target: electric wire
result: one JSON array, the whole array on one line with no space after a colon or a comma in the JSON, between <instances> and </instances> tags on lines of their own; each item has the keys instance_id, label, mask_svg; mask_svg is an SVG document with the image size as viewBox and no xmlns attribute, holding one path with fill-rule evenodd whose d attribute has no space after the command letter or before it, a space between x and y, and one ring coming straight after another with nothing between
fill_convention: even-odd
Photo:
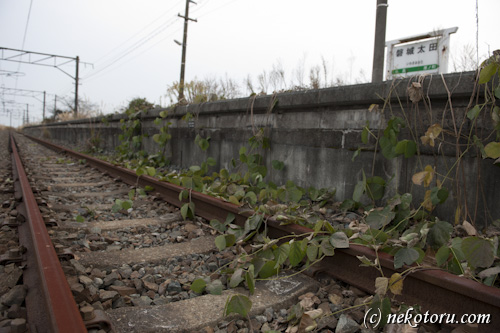
<instances>
[{"instance_id":1,"label":"electric wire","mask_svg":"<svg viewBox=\"0 0 500 333\"><path fill-rule=\"evenodd\" d=\"M116 51L121 47L139 35L148 28L156 22L162 18L168 13L175 7L179 5L184 0L180 0L166 11L154 20L149 23L132 36L120 44L104 55L97 59L94 63L99 63L100 61Z\"/></svg>"},{"instance_id":2,"label":"electric wire","mask_svg":"<svg viewBox=\"0 0 500 333\"><path fill-rule=\"evenodd\" d=\"M33 0L30 0L30 4L27 17L24 34L23 35L22 45L21 49L24 49L26 39L28 30L31 13L32 6L33 2ZM19 72L22 64L19 61L18 65L17 72ZM16 77L15 80L15 88L17 88L18 81L18 77ZM22 60L22 55L21 58Z\"/></svg>"},{"instance_id":3,"label":"electric wire","mask_svg":"<svg viewBox=\"0 0 500 333\"><path fill-rule=\"evenodd\" d=\"M87 82L94 79L99 78L114 70L115 70L130 62L155 47L159 44L172 36L181 30L181 27L180 27L171 33L155 43L148 48L137 54L131 58L124 62L123 62L115 67L108 70L101 74L96 76L92 76L91 78L86 78L85 81Z\"/></svg>"},{"instance_id":4,"label":"electric wire","mask_svg":"<svg viewBox=\"0 0 500 333\"><path fill-rule=\"evenodd\" d=\"M107 68L116 64L117 62L136 50L140 47L148 42L177 22L175 17L171 18L171 19L155 29L144 38L136 42L120 53L113 58L107 61L103 64L101 68L96 71L89 74L85 79L87 79L97 74Z\"/></svg>"},{"instance_id":5,"label":"electric wire","mask_svg":"<svg viewBox=\"0 0 500 333\"><path fill-rule=\"evenodd\" d=\"M116 65L119 61L133 52L157 36L171 26L178 22L174 21L172 22L171 22L160 30L151 35L147 38L143 40L136 43L132 46L124 53L115 58L110 62L106 65L102 67L98 70L94 72L93 72L82 79L87 80L93 77L99 73L112 66Z\"/></svg>"},{"instance_id":6,"label":"electric wire","mask_svg":"<svg viewBox=\"0 0 500 333\"><path fill-rule=\"evenodd\" d=\"M230 4L232 4L240 0L231 0L221 5L220 6L213 9L198 16L200 17L204 17L223 8L229 5Z\"/></svg>"},{"instance_id":7,"label":"electric wire","mask_svg":"<svg viewBox=\"0 0 500 333\"><path fill-rule=\"evenodd\" d=\"M150 32L145 38L136 42L114 57L106 61L102 67L86 76L82 78L87 81L96 77L102 77L102 75L97 75L110 72L107 68L114 67L115 70L123 65L121 64L117 65L117 63L147 43L171 26L180 21L171 19ZM199 6L194 7L191 13L195 14L207 6L210 1L207 0L202 2ZM205 16L218 10L238 0L233 0L228 2L227 2L222 5L200 15ZM144 31L146 27L150 26L164 16L164 14L147 25L147 26L141 30ZM164 38L147 49L148 50L155 46L166 38ZM133 59L147 51L143 51L132 58ZM179 4L182 0L169 9L169 10ZM123 42L120 46L113 49L116 50L124 44ZM130 37L127 41L131 40L135 37ZM173 19L177 19L176 15ZM173 32L176 32L180 29L178 29ZM103 56L99 59L105 58ZM171 33L167 37L172 35ZM127 63L131 60L125 62ZM137 34L133 36L139 35Z\"/></svg>"},{"instance_id":8,"label":"electric wire","mask_svg":"<svg viewBox=\"0 0 500 333\"><path fill-rule=\"evenodd\" d=\"M165 30L169 27L178 22L176 15L173 18L156 28L148 34L145 38L141 40L136 42L117 55L111 59L107 60L103 66L98 70L89 74L89 75L83 78L83 79L87 80L92 78L96 75L104 71L108 68L115 65L119 61L127 56L136 50L150 40ZM194 7L191 13L195 13L206 6L209 2L209 0L206 0L199 3L199 6ZM159 17L144 27L141 32L164 16L169 11L184 0L178 2L167 11ZM139 32L125 42L121 44L117 47L115 47L113 51L108 53L109 54L116 50L141 33ZM102 59L106 56L104 56L98 59ZM174 32L176 32L180 29L178 29ZM158 44L157 42L154 46ZM136 55L133 59L137 57ZM139 53L143 54L144 52ZM150 47L148 50L152 48ZM160 40L163 41L164 39Z\"/></svg>"}]
</instances>

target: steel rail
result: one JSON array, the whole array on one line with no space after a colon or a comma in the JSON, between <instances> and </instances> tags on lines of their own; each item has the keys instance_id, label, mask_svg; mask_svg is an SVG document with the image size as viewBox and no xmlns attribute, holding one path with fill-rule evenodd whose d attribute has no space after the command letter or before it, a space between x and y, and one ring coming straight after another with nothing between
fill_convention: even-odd
<instances>
[{"instance_id":1,"label":"steel rail","mask_svg":"<svg viewBox=\"0 0 500 333\"><path fill-rule=\"evenodd\" d=\"M34 318L30 317L29 324L32 332L87 332L86 328L63 271L51 240L48 234L44 221L29 183L14 140L11 133L10 141L12 153L13 167L15 171L15 178L19 181L22 193L23 205L21 209L25 211L26 220L20 228L21 243L27 248L28 258L27 267L24 274L25 283L28 283L27 299L28 307L33 308L29 312ZM30 228L25 228L27 224Z\"/></svg>"},{"instance_id":2,"label":"steel rail","mask_svg":"<svg viewBox=\"0 0 500 333\"><path fill-rule=\"evenodd\" d=\"M428 310L434 314L455 314L458 321L462 315L471 314L490 314L491 323L487 325L479 325L479 330L485 332L500 331L500 289L487 286L478 282L455 275L439 269L427 268L422 270L418 270L405 277L403 295L395 297L397 300L410 305L420 304L424 310ZM394 273L410 267L406 266L399 270L394 269L394 262L393 257L385 253L376 253L367 247L351 244L349 249L336 249L334 256L325 258L320 268L314 268L313 273L324 272L338 279L370 293L375 293L375 279L379 274L378 270L361 267L357 256L364 256L373 260L378 257L385 276L390 276ZM49 148L62 152L79 159L85 159L88 163L96 168L122 180L131 185L152 186L154 190L172 204L180 208L185 203L178 199L180 193L184 188L166 182L162 182L152 177L145 175L138 177L135 172L112 164L81 153L76 152L40 139L28 136L33 140ZM236 223L242 225L252 212L243 211L237 206L195 191L191 191L191 199L196 208L196 214L209 220L216 219L224 221L229 213L235 214ZM297 225L281 225L279 221L268 219L267 225L270 236L279 237L290 234L302 234L311 232L311 229Z\"/></svg>"}]
</instances>

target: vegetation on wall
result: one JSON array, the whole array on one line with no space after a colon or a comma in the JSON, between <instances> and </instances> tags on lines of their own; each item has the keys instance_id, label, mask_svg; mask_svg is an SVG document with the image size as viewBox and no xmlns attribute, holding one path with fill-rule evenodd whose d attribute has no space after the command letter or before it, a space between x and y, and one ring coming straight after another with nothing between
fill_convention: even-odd
<instances>
[{"instance_id":1,"label":"vegetation on wall","mask_svg":"<svg viewBox=\"0 0 500 333\"><path fill-rule=\"evenodd\" d=\"M280 172L288 167L281 161L275 160L267 167L264 157L271 144L263 129L258 129L231 163L231 169L213 170L217 162L209 156L210 137L204 136L196 129L195 143L206 158L202 163L180 171L165 170L165 153L170 139L168 115L164 110L155 123L163 126L153 137L159 148L158 153L150 155L141 150L142 132L140 117L150 106L143 100L130 105L126 112L128 118L122 122L121 144L118 150L118 160L136 171L138 176L145 174L185 187L178 197L184 203L180 210L184 219L193 219L197 209L191 199L191 191L198 191L235 204L253 212L252 216L241 226L234 224L234 217L230 213L224 221L212 220L209 224L220 233L214 242L220 250L235 246L240 254L237 259L212 275L223 273L229 276L227 287L245 286L253 294L256 280L266 279L288 268L304 270L341 249L356 243L373 249L376 255L381 252L394 256L394 268L400 270L391 276L385 276L379 261L360 256L360 263L381 273L374 283L377 293L369 303L359 305L380 309L382 314L389 314L391 296L403 293L405 276L422 269L423 260L432 261L437 269L442 269L498 288L500 246L498 236L481 232L475 222L477 203L467 202L465 192L472 186L463 180L463 159L471 154L489 163L500 164L500 110L496 102L500 95L500 54L496 53L481 66L475 91L468 108L461 113L454 109L450 93L448 105L437 122L423 89L421 79L414 80L408 88L410 108L405 110L393 87L380 105L371 105L371 112L381 112L388 118L384 129L373 129L368 122L361 132L360 149L353 154L355 159L364 149L374 152L374 163L380 159L407 159L416 165L412 178L414 189L423 188L425 193L423 201L417 202L415 193L402 193L388 197L386 190L391 180L375 173L375 169L363 171L351 197L336 202L334 189L303 188L290 180L281 185L266 181L269 166ZM266 225L270 218L285 224L297 224L311 229L303 235L288 235L278 239L268 237ZM191 288L197 293L221 294L222 281L208 276L194 281ZM246 316L251 306L251 300L245 295L236 295L227 300L226 313L234 312ZM444 156L444 145L452 147L456 157L451 165L425 164L422 155ZM456 203L455 216L441 220L435 209L451 199ZM296 307L289 321L297 325L306 320L312 325L310 316ZM414 121L422 103L429 118L428 123ZM485 121L493 123L493 130L487 134L478 124ZM393 109L389 100L399 100L399 108ZM500 227L499 220L490 219L490 225ZM446 119L452 119L451 126L444 123ZM475 186L480 195L481 184Z\"/></svg>"}]
</instances>

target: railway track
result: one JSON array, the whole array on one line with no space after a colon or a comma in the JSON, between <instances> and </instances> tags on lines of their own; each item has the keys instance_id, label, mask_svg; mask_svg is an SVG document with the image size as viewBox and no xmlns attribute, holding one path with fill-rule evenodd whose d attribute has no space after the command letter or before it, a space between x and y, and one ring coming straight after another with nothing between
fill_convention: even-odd
<instances>
[{"instance_id":1,"label":"railway track","mask_svg":"<svg viewBox=\"0 0 500 333\"><path fill-rule=\"evenodd\" d=\"M25 164L30 184L21 185L16 191L23 190L23 206L18 209L30 221L39 219L40 229L48 228L47 237L39 246L52 251L61 263L57 277L41 279L24 277L28 290L37 289L40 293L28 294L25 305L40 309L39 301L52 294L51 283L67 296L56 297L55 304L44 305L48 308L33 314L27 324L31 331L88 331L147 332L196 331L247 332L252 329L281 331L287 328L288 308L305 297L311 299L326 313L357 304L374 292L375 273L359 266L356 256L376 257L372 251L360 246L337 252L322 266L309 272L320 280L302 275L275 281L260 282L252 299L254 304L248 328L246 321L221 317L228 296L241 291L225 290L221 296L195 294L189 287L196 278L213 273L225 284L225 276L217 273L219 268L230 263L237 254L230 249L219 251L214 244L215 232L202 219L225 219L228 213L235 214L235 223L243 224L249 215L235 206L198 193L191 193L200 217L184 222L178 210L180 187L145 176L137 177L133 172L75 152L66 151L66 155L56 154L64 148L40 142L54 150L43 149L22 136L15 136L22 154L16 166ZM498 328L500 294L494 289L438 271L423 271L410 275L405 282L405 297L398 300L413 304L417 303L436 313L491 313L494 321L485 331ZM323 321L319 328L326 332L342 327L361 328L363 313L356 311L348 315L336 316ZM277 221L269 221L270 233L274 237L309 231L299 226L281 226ZM391 257L378 254L388 276L394 271ZM35 194L32 200L40 206L33 211L26 193L30 186ZM21 242L29 254L38 245L31 245L27 236ZM57 311L50 310L52 306L62 309L60 325L72 324L77 327L59 326ZM323 272L352 285L345 285L324 278ZM146 195L139 188L155 189ZM47 314L55 315L47 324ZM28 261L27 268L36 265Z\"/></svg>"}]
</instances>

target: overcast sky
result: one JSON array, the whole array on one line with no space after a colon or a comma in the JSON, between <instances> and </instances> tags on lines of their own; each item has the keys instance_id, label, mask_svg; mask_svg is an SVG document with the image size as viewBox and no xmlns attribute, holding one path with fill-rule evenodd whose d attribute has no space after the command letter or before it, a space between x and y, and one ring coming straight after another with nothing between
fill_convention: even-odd
<instances>
[{"instance_id":1,"label":"overcast sky","mask_svg":"<svg viewBox=\"0 0 500 333\"><path fill-rule=\"evenodd\" d=\"M183 19L176 17L178 13L184 14L186 0L0 0L0 47L72 57L80 56L81 63L79 95L96 104L106 113L114 112L135 97L144 97L156 104L169 105L165 95L168 85L179 80L181 49L173 40L182 41ZM324 0L200 0L190 6L190 17L199 21L189 23L186 74L186 80L228 76L235 80L246 94L243 81L249 75L257 86L257 76L265 70L268 72L279 63L285 68L287 81L294 81L294 71L303 64L307 82L309 69L325 59L332 77L342 79L345 83L368 82L371 78L376 7L376 0L352 0L346 1ZM476 46L476 0L389 0L386 41L456 26L460 29L451 36L452 57L459 57L465 45ZM42 120L42 94L35 94L36 98L1 94L7 88L47 91L47 115L54 106L54 96L73 98L75 66L72 61L61 67L68 75L54 68L0 61L0 124L9 125L10 121L8 110L13 110L12 125L17 126L22 123L22 113L28 106L31 120ZM477 42L481 59L500 46L498 27L499 0L478 0L479 37Z\"/></svg>"}]
</instances>

